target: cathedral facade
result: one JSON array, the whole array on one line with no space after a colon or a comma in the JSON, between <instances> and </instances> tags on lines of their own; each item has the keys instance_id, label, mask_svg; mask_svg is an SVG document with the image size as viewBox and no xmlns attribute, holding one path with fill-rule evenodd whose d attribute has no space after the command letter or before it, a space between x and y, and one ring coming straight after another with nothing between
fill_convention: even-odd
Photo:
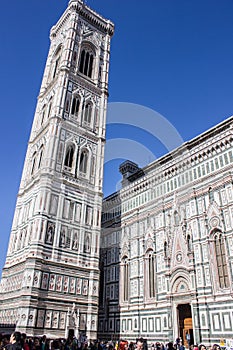
<instances>
[{"instance_id":1,"label":"cathedral facade","mask_svg":"<svg viewBox=\"0 0 233 350\"><path fill-rule=\"evenodd\" d=\"M51 42L28 146L15 212L6 260L2 275L0 290L0 324L7 325L29 335L39 335L46 334L50 337L67 337L69 333L93 339L97 337L98 298L99 282L99 248L101 225L103 164L105 137L106 111L108 92L108 81L110 42L114 29L113 24L89 8L80 0L70 0L67 8L55 26L51 29L50 38Z\"/></svg>"},{"instance_id":2,"label":"cathedral facade","mask_svg":"<svg viewBox=\"0 0 233 350\"><path fill-rule=\"evenodd\" d=\"M233 150L232 146L233 124L233 116L218 125L143 168L139 169L136 163L126 161L119 167L122 174L122 189L106 198L103 203L101 255L101 282L99 324L99 335L108 338L124 338L132 341L141 336L151 342L160 341L165 343L181 337L185 346L196 343L210 345L226 341L233 338L233 184Z\"/></svg>"},{"instance_id":3,"label":"cathedral facade","mask_svg":"<svg viewBox=\"0 0 233 350\"><path fill-rule=\"evenodd\" d=\"M113 24L89 8L80 0L70 0L67 9L51 31L51 44L40 91L20 185L7 255L0 287L0 323L34 336L45 334L49 337L66 337L70 334L88 340L99 338L134 340L142 336L149 341L169 341L181 336L185 345L203 342L207 345L220 342L221 338L232 338L233 300L233 178L232 167L233 159L232 140L233 118L230 118L145 167L141 170L134 162L126 161L121 165L122 189L108 197L102 203L102 189L110 46L110 41L114 31Z\"/></svg>"}]
</instances>

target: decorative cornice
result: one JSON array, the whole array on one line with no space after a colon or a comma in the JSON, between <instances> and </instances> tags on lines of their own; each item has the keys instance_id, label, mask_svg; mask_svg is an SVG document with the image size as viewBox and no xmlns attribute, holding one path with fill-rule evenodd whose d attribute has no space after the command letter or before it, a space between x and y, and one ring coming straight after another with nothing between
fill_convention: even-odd
<instances>
[{"instance_id":1,"label":"decorative cornice","mask_svg":"<svg viewBox=\"0 0 233 350\"><path fill-rule=\"evenodd\" d=\"M114 34L114 25L111 21L106 19L84 4L83 1L77 0L70 0L69 4L68 9L74 11L74 10L86 20L90 23L96 27L101 31L111 36Z\"/></svg>"}]
</instances>

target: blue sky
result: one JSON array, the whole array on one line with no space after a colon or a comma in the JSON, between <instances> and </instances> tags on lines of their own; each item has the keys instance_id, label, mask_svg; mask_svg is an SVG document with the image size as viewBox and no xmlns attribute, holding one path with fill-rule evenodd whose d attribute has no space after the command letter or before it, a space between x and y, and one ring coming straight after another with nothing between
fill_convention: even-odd
<instances>
[{"instance_id":1,"label":"blue sky","mask_svg":"<svg viewBox=\"0 0 233 350\"><path fill-rule=\"evenodd\" d=\"M107 18L111 19L115 24L115 33L112 42L109 88L109 102L124 102L140 105L158 112L170 122L184 140L189 140L233 114L232 98L233 92L233 0L87 0L87 4ZM69 0L12 0L2 2L0 15L1 49L0 56L1 148L0 159L2 166L0 177L0 228L1 232L0 259L0 271L4 263L18 189L29 135L49 45L49 30L66 8ZM131 122L131 126L112 124L107 127L107 139L131 139L146 147L157 157L167 152L166 147L147 131L136 128ZM119 159L114 159L105 165L105 196L115 191L116 182L120 180L118 173Z\"/></svg>"}]
</instances>

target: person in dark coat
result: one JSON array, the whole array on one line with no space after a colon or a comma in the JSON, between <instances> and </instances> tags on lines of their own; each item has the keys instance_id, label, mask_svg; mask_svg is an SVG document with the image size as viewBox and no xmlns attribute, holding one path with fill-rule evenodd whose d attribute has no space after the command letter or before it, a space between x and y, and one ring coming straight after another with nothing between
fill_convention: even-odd
<instances>
[{"instance_id":1,"label":"person in dark coat","mask_svg":"<svg viewBox=\"0 0 233 350\"><path fill-rule=\"evenodd\" d=\"M21 333L16 331L12 333L10 337L10 343L5 346L4 349L5 350L22 350L21 339Z\"/></svg>"}]
</instances>

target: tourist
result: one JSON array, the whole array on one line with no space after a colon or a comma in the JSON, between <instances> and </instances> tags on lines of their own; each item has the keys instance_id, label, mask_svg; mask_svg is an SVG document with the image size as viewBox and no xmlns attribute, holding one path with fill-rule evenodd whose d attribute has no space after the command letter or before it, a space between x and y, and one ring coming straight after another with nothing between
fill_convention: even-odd
<instances>
[{"instance_id":1,"label":"tourist","mask_svg":"<svg viewBox=\"0 0 233 350\"><path fill-rule=\"evenodd\" d=\"M21 333L19 332L13 332L10 337L10 340L9 344L7 344L4 348L4 350L22 350L21 339Z\"/></svg>"}]
</instances>

